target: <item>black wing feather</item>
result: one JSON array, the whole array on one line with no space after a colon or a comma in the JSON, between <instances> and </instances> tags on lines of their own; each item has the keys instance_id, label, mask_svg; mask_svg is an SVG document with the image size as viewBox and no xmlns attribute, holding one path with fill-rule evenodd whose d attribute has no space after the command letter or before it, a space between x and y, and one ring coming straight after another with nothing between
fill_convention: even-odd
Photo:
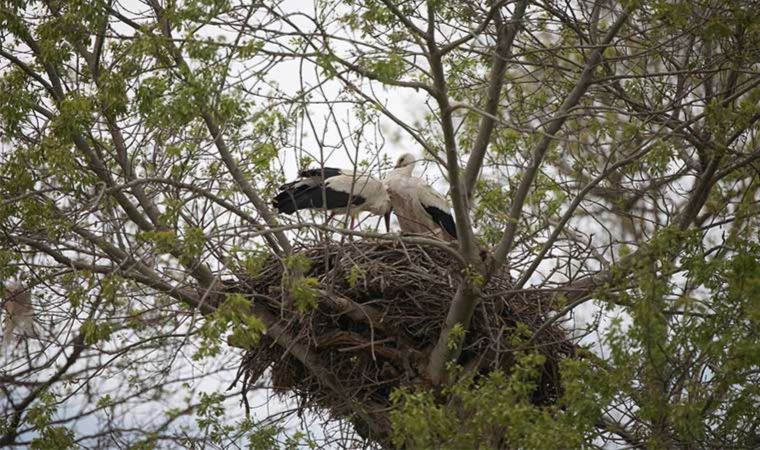
<instances>
[{"instance_id":1,"label":"black wing feather","mask_svg":"<svg viewBox=\"0 0 760 450\"><path fill-rule=\"evenodd\" d=\"M280 191L285 191L303 189L319 183L322 181L342 174L342 169L326 167L324 168L316 168L306 169L299 171L299 179L284 184L279 187ZM324 169L324 179L321 177Z\"/></svg>"},{"instance_id":2,"label":"black wing feather","mask_svg":"<svg viewBox=\"0 0 760 450\"><path fill-rule=\"evenodd\" d=\"M277 209L279 213L289 214L293 214L296 210L325 208L329 210L343 208L347 207L350 197L352 205L362 205L366 200L364 197L354 194L352 198L349 193L334 190L320 183L313 185L303 185L290 190L285 190L279 193L273 200L273 206Z\"/></svg>"},{"instance_id":3,"label":"black wing feather","mask_svg":"<svg viewBox=\"0 0 760 450\"><path fill-rule=\"evenodd\" d=\"M342 174L342 170L337 168L325 167L323 168L314 168L306 169L299 171L299 176L303 178L320 178L324 175L324 179L331 178Z\"/></svg>"},{"instance_id":4,"label":"black wing feather","mask_svg":"<svg viewBox=\"0 0 760 450\"><path fill-rule=\"evenodd\" d=\"M435 223L436 223L451 236L455 239L457 239L457 235L455 222L452 216L449 212L445 211L433 206L425 206L424 204L422 205L425 210L432 218Z\"/></svg>"}]
</instances>

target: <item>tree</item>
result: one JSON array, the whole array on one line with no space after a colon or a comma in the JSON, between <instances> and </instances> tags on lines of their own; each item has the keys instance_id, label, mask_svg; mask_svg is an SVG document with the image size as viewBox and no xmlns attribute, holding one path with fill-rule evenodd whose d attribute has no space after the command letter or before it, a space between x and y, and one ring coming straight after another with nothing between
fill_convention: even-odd
<instances>
[{"instance_id":1,"label":"tree","mask_svg":"<svg viewBox=\"0 0 760 450\"><path fill-rule=\"evenodd\" d=\"M35 288L39 338L15 347L4 361L0 443L19 446L229 444L247 435L253 447L306 444L353 447L361 441L375 446L537 448L579 446L746 448L758 445L760 244L757 233L760 12L748 1L593 2L317 0L311 5L225 1L147 2L18 1L0 5L0 125L4 141L0 164L0 279L21 278ZM450 251L462 262L434 342L412 368L416 381L387 395L387 403L372 406L345 397L343 415L360 436L328 429L323 437L288 433L285 412L260 421L225 422L222 402L231 392L192 394L199 378L187 366L228 374L238 350L262 348L261 340L292 358L329 394L345 396L319 351L267 307L269 293L245 290L245 280L273 266L304 317L320 302L348 302L308 275L313 267L302 251L345 236ZM460 238L453 248L420 236L382 235L367 228L355 232L314 219L290 221L273 215L267 200L295 165L323 164L339 153L363 170L381 171L386 147L418 147L447 185ZM512 274L508 296L541 294L555 311L513 347L514 365L509 372L465 364L463 347L477 312L503 274ZM586 318L571 343L582 356L560 362L561 390L549 405L531 401L544 360L531 343L543 330L582 313ZM126 414L160 399L173 405L159 413ZM110 387L107 376L125 380Z\"/></svg>"}]
</instances>

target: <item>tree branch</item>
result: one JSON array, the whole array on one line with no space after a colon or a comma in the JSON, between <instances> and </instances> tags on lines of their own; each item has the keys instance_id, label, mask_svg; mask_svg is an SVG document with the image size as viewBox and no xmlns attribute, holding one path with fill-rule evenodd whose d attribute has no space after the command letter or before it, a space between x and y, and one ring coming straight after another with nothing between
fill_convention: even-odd
<instances>
[{"instance_id":1,"label":"tree branch","mask_svg":"<svg viewBox=\"0 0 760 450\"><path fill-rule=\"evenodd\" d=\"M451 187L451 194L455 215L460 251L466 262L466 270L472 272L463 278L452 301L437 342L430 354L430 358L425 370L426 375L432 383L439 384L444 381L446 363L450 360L456 358L461 350L461 345L451 350L449 343L451 333L458 325L467 330L476 305L480 297L480 291L476 279L484 270L478 251L469 216L469 210L466 191L460 175L455 132L452 117L452 108L448 96L448 88L443 67L442 57L434 36L435 15L432 2L428 2L429 29L427 42L432 76L434 81L435 95L441 114L441 126L443 131L449 180Z\"/></svg>"},{"instance_id":2,"label":"tree branch","mask_svg":"<svg viewBox=\"0 0 760 450\"><path fill-rule=\"evenodd\" d=\"M273 228L278 226L277 220L261 197L248 180L236 162L227 145L220 127L215 116L208 108L205 99L195 96L200 115L204 121L224 163L235 181L254 206L266 223ZM165 16L163 8L157 1L151 0L151 4L158 18L162 34L166 37L165 44L170 51L175 62L179 67L189 83L197 84L192 71L184 59L180 51L173 43L169 21ZM273 250L278 254L280 249L289 254L293 249L284 233L279 232L274 234L274 238L270 235L266 235L265 238Z\"/></svg>"},{"instance_id":3,"label":"tree branch","mask_svg":"<svg viewBox=\"0 0 760 450\"><path fill-rule=\"evenodd\" d=\"M472 29L467 35L440 47L440 51L444 55L466 43L478 36L485 30L490 23L499 13L500 8L511 0L501 0L493 4L482 21L477 28ZM523 2L519 2L527 4L529 2ZM513 14L513 19L517 13ZM518 9L521 7L518 3Z\"/></svg>"},{"instance_id":4,"label":"tree branch","mask_svg":"<svg viewBox=\"0 0 760 450\"><path fill-rule=\"evenodd\" d=\"M577 83L546 127L545 134L531 152L532 156L527 169L522 175L521 181L511 205L508 215L508 221L503 236L494 253L494 270L499 269L504 264L513 244L525 200L536 176L542 161L552 141L552 137L560 130L567 118L567 114L581 99L593 80L593 71L601 61L603 52L620 30L630 15L631 10L625 10L611 26L600 45L593 50L589 56Z\"/></svg>"},{"instance_id":5,"label":"tree branch","mask_svg":"<svg viewBox=\"0 0 760 450\"><path fill-rule=\"evenodd\" d=\"M509 24L501 24L500 15L496 14L497 22L499 26L497 42L493 57L486 102L476 138L465 170L464 179L466 194L470 202L478 176L480 172L496 121L494 117L497 113L508 60L514 40L521 27L521 23L528 4L528 0L521 0L517 5Z\"/></svg>"},{"instance_id":6,"label":"tree branch","mask_svg":"<svg viewBox=\"0 0 760 450\"><path fill-rule=\"evenodd\" d=\"M689 228L706 202L710 191L719 178L715 176L718 170L722 157L715 155L706 169L698 180L686 204L673 221L677 229L683 231ZM640 249L621 259L609 269L601 271L593 275L579 279L565 286L570 290L566 297L569 303L592 292L599 286L612 282L615 274L627 274L632 264L641 252Z\"/></svg>"},{"instance_id":7,"label":"tree branch","mask_svg":"<svg viewBox=\"0 0 760 450\"><path fill-rule=\"evenodd\" d=\"M14 411L4 428L7 430L0 438L0 446L9 446L14 444L16 439L21 418L25 410L47 389L62 378L71 367L75 364L86 348L84 344L84 334L80 333L71 343L72 353L67 357L65 362L49 379L26 396L19 404L14 407Z\"/></svg>"},{"instance_id":8,"label":"tree branch","mask_svg":"<svg viewBox=\"0 0 760 450\"><path fill-rule=\"evenodd\" d=\"M495 272L504 262L512 244L525 199L538 170L541 161L549 146L552 136L558 132L567 117L567 112L578 102L592 82L594 68L599 64L603 50L609 44L628 18L630 11L625 11L612 26L605 37L604 44L592 51L578 82L547 127L546 134L534 149L531 164L524 176L510 210L509 221L501 242L496 250L494 261L487 276ZM431 352L425 372L433 384L440 384L445 378L446 363L457 359L461 351L461 342L451 342L451 334L456 327L461 327L464 332L468 331L471 318L479 299L479 286L465 278L453 299L437 342ZM460 198L455 197L454 184L452 179L452 195L455 199L455 208L464 206L464 193L458 189L456 193ZM455 150L450 150L447 144L447 154L454 153L449 171L457 168ZM445 117L442 112L445 137L453 139L453 135L447 137L447 131ZM442 68L433 66L434 59L431 63L435 80L437 70L442 72ZM468 253L464 253L466 259L472 263L473 259ZM467 250L466 243L462 243L463 253ZM431 47L431 58L437 54ZM460 218L457 214L457 223L459 231ZM442 107L448 105L443 97ZM446 94L444 90L437 95ZM457 184L456 188L462 188ZM469 220L463 223L469 224Z\"/></svg>"},{"instance_id":9,"label":"tree branch","mask_svg":"<svg viewBox=\"0 0 760 450\"><path fill-rule=\"evenodd\" d=\"M428 34L412 22L407 15L400 11L394 2L387 0L381 0L384 5L395 15L408 30L417 35L425 39L428 39Z\"/></svg>"},{"instance_id":10,"label":"tree branch","mask_svg":"<svg viewBox=\"0 0 760 450\"><path fill-rule=\"evenodd\" d=\"M266 334L274 340L285 352L290 354L303 364L320 383L335 394L343 399L368 428L373 436L383 436L387 434L381 427L376 418L371 416L366 410L366 406L346 396L346 391L336 376L321 364L314 350L298 342L297 338L293 336L280 324L278 319L274 316L263 306L253 302L252 308L254 315L260 319L267 327Z\"/></svg>"}]
</instances>

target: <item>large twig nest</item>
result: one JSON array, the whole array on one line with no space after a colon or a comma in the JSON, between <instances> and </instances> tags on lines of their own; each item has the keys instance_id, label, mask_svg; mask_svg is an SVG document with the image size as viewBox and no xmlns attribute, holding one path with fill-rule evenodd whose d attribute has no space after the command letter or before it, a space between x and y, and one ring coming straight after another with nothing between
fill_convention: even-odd
<instances>
[{"instance_id":1,"label":"large twig nest","mask_svg":"<svg viewBox=\"0 0 760 450\"><path fill-rule=\"evenodd\" d=\"M303 406L325 409L336 418L353 417L355 404L388 407L390 394L395 387L425 384L422 372L429 351L435 343L462 274L462 265L443 248L384 242L358 241L339 243L332 242L298 250L313 262L305 276L318 279L320 296L316 309L299 313L289 299L283 264L272 257L258 276L248 280L241 290L252 293L257 306L264 305L273 316L280 317L284 328L328 371L340 382L343 392L337 393L326 387L320 378L269 336L265 336L258 347L248 352L241 368L245 384L250 387L270 368L272 385L281 392L295 394ZM484 289L484 298L478 306L465 341L460 363L484 373L493 368L509 372L512 365L515 345L525 348L526 339L533 338L529 346L547 357L543 374L532 400L538 404L551 403L559 394L558 362L574 353L567 331L558 325L544 326L539 334L532 336L552 315L555 309L550 296L534 291L512 291L509 275L505 272L495 277Z\"/></svg>"}]
</instances>

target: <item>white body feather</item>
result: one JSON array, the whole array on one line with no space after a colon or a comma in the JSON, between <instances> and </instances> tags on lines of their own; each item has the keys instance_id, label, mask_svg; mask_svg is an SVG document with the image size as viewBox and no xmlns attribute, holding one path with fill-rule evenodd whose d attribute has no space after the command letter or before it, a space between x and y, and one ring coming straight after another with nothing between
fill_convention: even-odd
<instances>
[{"instance_id":1,"label":"white body feather","mask_svg":"<svg viewBox=\"0 0 760 450\"><path fill-rule=\"evenodd\" d=\"M391 203L390 197L385 185L381 180L367 175L357 175L350 174L331 177L325 181L326 188L345 193L355 198L360 197L365 199L365 202L359 205L351 205L349 208L349 214L355 217L361 212L369 212L376 215L384 215L390 207ZM345 207L331 209L331 211L337 214L343 214L347 212Z\"/></svg>"},{"instance_id":2,"label":"white body feather","mask_svg":"<svg viewBox=\"0 0 760 450\"><path fill-rule=\"evenodd\" d=\"M395 169L389 173L385 180L386 185L388 189L393 210L397 217L402 231L413 233L432 234L445 239L450 239L451 237L425 208L436 208L446 214L450 213L450 206L447 200L431 186L422 179L412 175L414 167L413 156L405 153L399 160L399 164L406 164Z\"/></svg>"},{"instance_id":3,"label":"white body feather","mask_svg":"<svg viewBox=\"0 0 760 450\"><path fill-rule=\"evenodd\" d=\"M308 209L320 210L325 209L331 212L330 216L341 214L347 214L351 216L351 229L355 220L361 212L367 212L384 217L388 229L391 204L389 194L383 181L366 174L355 174L341 169L331 168L302 170L299 174L301 178L280 187L280 191L273 199L273 205L280 213L292 214L299 210Z\"/></svg>"}]
</instances>

